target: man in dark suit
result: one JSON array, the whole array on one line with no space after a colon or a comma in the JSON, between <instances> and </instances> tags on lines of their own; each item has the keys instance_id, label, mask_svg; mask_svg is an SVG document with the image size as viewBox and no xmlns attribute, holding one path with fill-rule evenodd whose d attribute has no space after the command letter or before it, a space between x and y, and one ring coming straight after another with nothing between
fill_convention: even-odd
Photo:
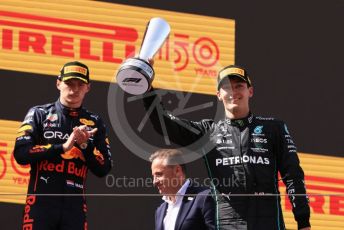
<instances>
[{"instance_id":1,"label":"man in dark suit","mask_svg":"<svg viewBox=\"0 0 344 230\"><path fill-rule=\"evenodd\" d=\"M209 189L192 185L190 180L186 179L185 166L182 162L182 152L176 149L161 149L152 154L150 158L152 163L151 168L154 181L154 185L158 188L159 192L163 197L164 202L157 209L155 217L155 230L192 230L215 229L215 203Z\"/></svg>"}]
</instances>

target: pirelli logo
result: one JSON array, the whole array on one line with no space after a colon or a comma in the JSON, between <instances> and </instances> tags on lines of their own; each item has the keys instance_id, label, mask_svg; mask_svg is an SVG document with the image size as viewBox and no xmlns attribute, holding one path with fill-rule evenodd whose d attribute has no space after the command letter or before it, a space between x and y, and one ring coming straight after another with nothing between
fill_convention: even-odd
<instances>
[{"instance_id":1,"label":"pirelli logo","mask_svg":"<svg viewBox=\"0 0 344 230\"><path fill-rule=\"evenodd\" d=\"M135 43L138 38L138 32L135 28L74 20L51 17L16 12L4 11L0 11L1 39L1 48L4 50L9 50L46 55L66 57L77 59L84 59L115 63L120 63L128 57L134 56L135 52Z\"/></svg>"},{"instance_id":2,"label":"pirelli logo","mask_svg":"<svg viewBox=\"0 0 344 230\"><path fill-rule=\"evenodd\" d=\"M222 78L231 74L237 74L243 76L245 76L245 73L243 69L237 68L229 68L224 70L220 73L220 77L222 80Z\"/></svg>"},{"instance_id":3,"label":"pirelli logo","mask_svg":"<svg viewBox=\"0 0 344 230\"><path fill-rule=\"evenodd\" d=\"M68 66L64 68L64 74L71 73L76 73L74 72L82 74L86 76L87 74L87 69L79 66Z\"/></svg>"}]
</instances>

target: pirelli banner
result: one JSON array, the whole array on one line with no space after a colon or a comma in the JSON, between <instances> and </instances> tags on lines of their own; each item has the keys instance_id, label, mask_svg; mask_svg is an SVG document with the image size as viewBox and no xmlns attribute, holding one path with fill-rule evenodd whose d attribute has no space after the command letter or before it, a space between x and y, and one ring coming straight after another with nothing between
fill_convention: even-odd
<instances>
[{"instance_id":1,"label":"pirelli banner","mask_svg":"<svg viewBox=\"0 0 344 230\"><path fill-rule=\"evenodd\" d=\"M0 2L0 25L1 33L0 68L56 76L60 67L68 60L75 59L84 61L90 68L92 80L112 82L119 66L127 58L138 54L146 26L149 20L154 17L162 17L171 25L171 34L155 57L155 66L156 77L154 83L155 87L210 94L214 94L216 88L215 83L217 72L222 66L234 63L235 22L233 20L142 8L83 0L42 1L38 0L10 0Z\"/></svg>"}]
</instances>

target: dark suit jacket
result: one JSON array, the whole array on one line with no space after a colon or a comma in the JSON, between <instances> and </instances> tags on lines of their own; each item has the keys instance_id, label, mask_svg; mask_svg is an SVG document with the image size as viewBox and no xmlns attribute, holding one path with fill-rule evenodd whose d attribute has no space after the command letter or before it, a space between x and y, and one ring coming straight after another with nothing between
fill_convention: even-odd
<instances>
[{"instance_id":1,"label":"dark suit jacket","mask_svg":"<svg viewBox=\"0 0 344 230\"><path fill-rule=\"evenodd\" d=\"M177 218L175 226L175 230L198 230L215 229L215 204L214 200L212 196L206 196L210 193L210 189L198 187L189 186L187 189L185 194L196 194L191 196L184 196L182 202ZM165 202L160 205L156 211L155 218L155 230L164 230L163 220L165 216L168 206L169 205Z\"/></svg>"}]
</instances>

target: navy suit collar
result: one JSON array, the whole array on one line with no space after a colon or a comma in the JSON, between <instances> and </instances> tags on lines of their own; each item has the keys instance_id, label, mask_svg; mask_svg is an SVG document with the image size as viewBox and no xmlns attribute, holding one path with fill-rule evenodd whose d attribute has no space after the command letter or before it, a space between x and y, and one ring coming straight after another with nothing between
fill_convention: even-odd
<instances>
[{"instance_id":1,"label":"navy suit collar","mask_svg":"<svg viewBox=\"0 0 344 230\"><path fill-rule=\"evenodd\" d=\"M183 223L193 204L195 197L195 195L188 195L191 194L196 194L195 189L189 185L189 186L186 191L185 195L183 198L182 202L177 218L175 226L175 230L179 230Z\"/></svg>"},{"instance_id":2,"label":"navy suit collar","mask_svg":"<svg viewBox=\"0 0 344 230\"><path fill-rule=\"evenodd\" d=\"M168 205L165 201L158 209L157 211L156 222L156 230L163 230L164 228L163 221L166 214L167 209Z\"/></svg>"},{"instance_id":3,"label":"navy suit collar","mask_svg":"<svg viewBox=\"0 0 344 230\"><path fill-rule=\"evenodd\" d=\"M175 230L179 230L183 223L192 206L198 192L197 188L193 187L189 185L182 200L182 203L178 214L175 226ZM167 202L165 202L161 204L161 205L158 209L156 215L156 230L164 230L164 226L163 221L167 211L168 206Z\"/></svg>"}]
</instances>

